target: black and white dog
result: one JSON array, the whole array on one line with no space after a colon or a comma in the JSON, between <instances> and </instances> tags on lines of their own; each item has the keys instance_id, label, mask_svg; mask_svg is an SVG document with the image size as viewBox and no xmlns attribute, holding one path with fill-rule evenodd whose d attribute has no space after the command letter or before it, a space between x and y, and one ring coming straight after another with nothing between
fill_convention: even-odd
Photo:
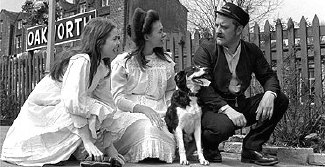
<instances>
[{"instance_id":1,"label":"black and white dog","mask_svg":"<svg viewBox=\"0 0 325 167\"><path fill-rule=\"evenodd\" d=\"M174 134L177 141L178 148L180 160L180 164L184 165L188 165L189 163L187 159L184 144L183 136L183 132L186 134L193 134L194 132L194 137L197 149L198 157L200 164L205 165L209 165L209 163L204 157L202 152L201 131L201 117L202 113L200 105L198 99L197 94L201 87L202 86L208 86L210 83L207 73L207 68L194 66L185 68L183 71L178 72L175 77L176 84L178 89L173 93L171 100L171 104L168 109L166 114L165 121L167 125L169 131Z\"/></svg>"}]
</instances>

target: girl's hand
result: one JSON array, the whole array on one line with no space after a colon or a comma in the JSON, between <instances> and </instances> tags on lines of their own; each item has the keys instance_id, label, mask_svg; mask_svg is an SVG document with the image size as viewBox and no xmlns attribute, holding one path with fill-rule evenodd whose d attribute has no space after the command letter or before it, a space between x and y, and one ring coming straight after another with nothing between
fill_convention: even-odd
<instances>
[{"instance_id":1,"label":"girl's hand","mask_svg":"<svg viewBox=\"0 0 325 167\"><path fill-rule=\"evenodd\" d=\"M104 156L103 157L103 153L96 147L92 141L94 139L91 136L89 128L89 125L87 125L80 128L78 128L78 134L80 135L82 142L83 140L83 144L85 148L85 149L91 158L96 161L102 161Z\"/></svg>"},{"instance_id":2,"label":"girl's hand","mask_svg":"<svg viewBox=\"0 0 325 167\"><path fill-rule=\"evenodd\" d=\"M146 115L150 120L153 126L157 126L159 129L163 129L162 128L164 124L163 121L160 117L160 115L151 108L146 106L137 104L134 108L134 112L138 113L142 113Z\"/></svg>"},{"instance_id":3,"label":"girl's hand","mask_svg":"<svg viewBox=\"0 0 325 167\"><path fill-rule=\"evenodd\" d=\"M124 155L119 154L117 150L116 149L112 143L108 148L105 149L106 154L110 157L113 158L123 165L125 164L125 160L123 156Z\"/></svg>"},{"instance_id":4,"label":"girl's hand","mask_svg":"<svg viewBox=\"0 0 325 167\"><path fill-rule=\"evenodd\" d=\"M89 141L84 142L86 141L83 142L85 148L89 155L89 157L94 157L92 158L96 161L103 161L104 156L102 152L90 141L88 142Z\"/></svg>"}]
</instances>

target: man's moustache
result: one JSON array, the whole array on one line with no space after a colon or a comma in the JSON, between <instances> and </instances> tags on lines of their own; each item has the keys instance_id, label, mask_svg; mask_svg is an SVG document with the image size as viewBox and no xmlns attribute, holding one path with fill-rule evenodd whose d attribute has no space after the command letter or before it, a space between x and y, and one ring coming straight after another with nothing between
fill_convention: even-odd
<instances>
[{"instance_id":1,"label":"man's moustache","mask_svg":"<svg viewBox=\"0 0 325 167\"><path fill-rule=\"evenodd\" d=\"M223 38L223 35L219 34L217 34L217 37L222 38Z\"/></svg>"}]
</instances>

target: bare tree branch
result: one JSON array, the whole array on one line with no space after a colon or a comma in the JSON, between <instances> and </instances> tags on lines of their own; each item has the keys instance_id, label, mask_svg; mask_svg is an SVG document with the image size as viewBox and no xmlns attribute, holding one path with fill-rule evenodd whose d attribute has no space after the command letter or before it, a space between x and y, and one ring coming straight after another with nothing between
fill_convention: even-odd
<instances>
[{"instance_id":1,"label":"bare tree branch","mask_svg":"<svg viewBox=\"0 0 325 167\"><path fill-rule=\"evenodd\" d=\"M188 16L188 26L190 31L194 31L194 29L198 29L202 34L202 31L207 31L214 32L215 11L215 7L219 5L219 3L231 2L236 4L241 7L250 14L250 24L254 24L256 22L259 24L265 21L266 18L280 6L283 0L179 0L189 11Z\"/></svg>"}]
</instances>

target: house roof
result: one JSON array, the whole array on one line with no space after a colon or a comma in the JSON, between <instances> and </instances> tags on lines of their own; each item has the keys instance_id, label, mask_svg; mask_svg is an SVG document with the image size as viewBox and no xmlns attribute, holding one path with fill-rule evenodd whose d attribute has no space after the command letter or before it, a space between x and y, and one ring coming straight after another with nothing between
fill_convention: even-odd
<instances>
[{"instance_id":1,"label":"house roof","mask_svg":"<svg viewBox=\"0 0 325 167\"><path fill-rule=\"evenodd\" d=\"M8 11L4 9L3 10L2 8L1 13L3 13L7 16L12 20L14 20L18 17L19 13L20 12L16 12Z\"/></svg>"},{"instance_id":2,"label":"house roof","mask_svg":"<svg viewBox=\"0 0 325 167\"><path fill-rule=\"evenodd\" d=\"M31 16L30 15L30 14L22 12L20 12L18 16L17 20L25 19Z\"/></svg>"},{"instance_id":3,"label":"house roof","mask_svg":"<svg viewBox=\"0 0 325 167\"><path fill-rule=\"evenodd\" d=\"M59 2L63 10L63 11L68 12L77 10L77 5L75 4L70 3L65 0L59 0Z\"/></svg>"}]
</instances>

